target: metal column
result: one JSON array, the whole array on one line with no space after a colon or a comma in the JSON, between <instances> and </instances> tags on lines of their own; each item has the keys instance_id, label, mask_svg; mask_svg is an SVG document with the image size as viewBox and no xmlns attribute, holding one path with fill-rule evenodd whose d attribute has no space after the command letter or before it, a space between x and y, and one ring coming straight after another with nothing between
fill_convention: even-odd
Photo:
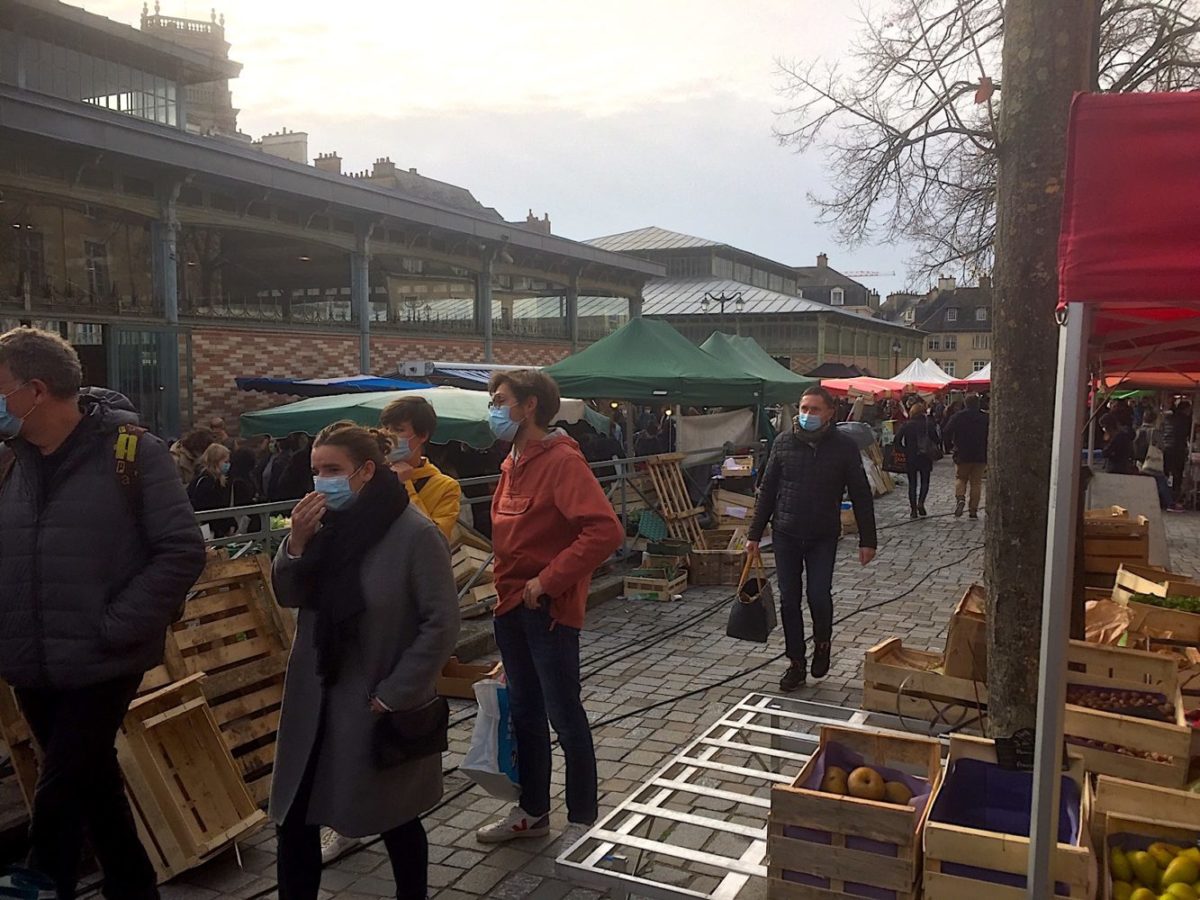
<instances>
[{"instance_id":1,"label":"metal column","mask_svg":"<svg viewBox=\"0 0 1200 900\"><path fill-rule=\"evenodd\" d=\"M566 291L566 313L571 353L577 352L579 347L579 320L578 297L579 276L576 272L571 277L569 285Z\"/></svg>"},{"instance_id":2,"label":"metal column","mask_svg":"<svg viewBox=\"0 0 1200 900\"><path fill-rule=\"evenodd\" d=\"M483 250L481 269L477 277L476 304L476 325L482 336L483 345L484 363L494 363L492 292L492 280L496 249L488 247Z\"/></svg>"},{"instance_id":3,"label":"metal column","mask_svg":"<svg viewBox=\"0 0 1200 900\"><path fill-rule=\"evenodd\" d=\"M1067 645L1069 634L1069 598L1074 577L1078 487L1087 380L1087 344L1091 313L1085 303L1069 304L1067 322L1060 335L1057 394L1049 497L1039 673L1039 690L1027 894L1030 900L1041 900L1054 894L1052 858L1057 843L1065 703Z\"/></svg>"},{"instance_id":4,"label":"metal column","mask_svg":"<svg viewBox=\"0 0 1200 900\"><path fill-rule=\"evenodd\" d=\"M160 428L171 435L181 432L180 409L179 319L179 279L177 249L179 226L176 210L176 203L182 184L177 180L158 184L159 218L151 225L152 251L152 273L154 292L162 305L162 311L167 327L165 334L158 339L159 387L164 403Z\"/></svg>"},{"instance_id":5,"label":"metal column","mask_svg":"<svg viewBox=\"0 0 1200 900\"><path fill-rule=\"evenodd\" d=\"M373 227L359 226L356 231L356 248L351 257L351 306L357 319L359 339L359 372L366 375L372 374L370 339L370 322L371 316L370 293L370 240Z\"/></svg>"},{"instance_id":6,"label":"metal column","mask_svg":"<svg viewBox=\"0 0 1200 900\"><path fill-rule=\"evenodd\" d=\"M635 296L629 298L629 305L628 310L630 319L639 318L643 315L643 296L642 289L639 288Z\"/></svg>"}]
</instances>

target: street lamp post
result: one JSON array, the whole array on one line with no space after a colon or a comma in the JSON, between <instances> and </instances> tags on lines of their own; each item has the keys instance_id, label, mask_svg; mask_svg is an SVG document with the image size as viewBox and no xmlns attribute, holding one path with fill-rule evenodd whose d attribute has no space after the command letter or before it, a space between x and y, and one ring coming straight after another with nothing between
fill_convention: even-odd
<instances>
[{"instance_id":1,"label":"street lamp post","mask_svg":"<svg viewBox=\"0 0 1200 900\"><path fill-rule=\"evenodd\" d=\"M710 311L712 301L720 304L720 325L723 330L725 322L725 306L727 302L734 302L736 315L742 313L745 305L744 297L740 290L731 294L706 292L701 302L701 311L706 314ZM740 319L735 316L735 326L736 332L740 337Z\"/></svg>"},{"instance_id":2,"label":"street lamp post","mask_svg":"<svg viewBox=\"0 0 1200 900\"><path fill-rule=\"evenodd\" d=\"M892 351L894 358L894 376L898 375L899 371L899 358L902 347L898 339L894 339L892 345Z\"/></svg>"}]
</instances>

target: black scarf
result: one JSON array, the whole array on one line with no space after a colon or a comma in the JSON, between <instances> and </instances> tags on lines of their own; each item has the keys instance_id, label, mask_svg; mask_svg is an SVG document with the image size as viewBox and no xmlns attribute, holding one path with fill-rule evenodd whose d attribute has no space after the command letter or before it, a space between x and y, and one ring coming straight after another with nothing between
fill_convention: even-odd
<instances>
[{"instance_id":1,"label":"black scarf","mask_svg":"<svg viewBox=\"0 0 1200 900\"><path fill-rule=\"evenodd\" d=\"M828 435L833 427L832 417L824 423L821 428L815 431L808 431L795 424L793 430L797 440L804 444L815 444L821 441Z\"/></svg>"},{"instance_id":2,"label":"black scarf","mask_svg":"<svg viewBox=\"0 0 1200 900\"><path fill-rule=\"evenodd\" d=\"M317 611L315 635L318 673L326 686L337 681L344 651L356 639L359 620L366 607L361 568L365 556L383 537L409 504L408 492L389 468L377 468L375 475L364 487L350 506L341 511L327 510L322 525L307 547L299 563L299 572L304 589L300 607Z\"/></svg>"}]
</instances>

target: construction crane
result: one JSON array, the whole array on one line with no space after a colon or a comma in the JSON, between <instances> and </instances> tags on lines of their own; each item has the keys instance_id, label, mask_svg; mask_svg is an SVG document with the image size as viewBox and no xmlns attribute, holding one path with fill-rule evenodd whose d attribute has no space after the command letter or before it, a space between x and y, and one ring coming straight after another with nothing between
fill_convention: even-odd
<instances>
[{"instance_id":1,"label":"construction crane","mask_svg":"<svg viewBox=\"0 0 1200 900\"><path fill-rule=\"evenodd\" d=\"M842 273L848 277L874 277L895 276L896 272L892 271L887 272L875 271L864 271L853 271Z\"/></svg>"}]
</instances>

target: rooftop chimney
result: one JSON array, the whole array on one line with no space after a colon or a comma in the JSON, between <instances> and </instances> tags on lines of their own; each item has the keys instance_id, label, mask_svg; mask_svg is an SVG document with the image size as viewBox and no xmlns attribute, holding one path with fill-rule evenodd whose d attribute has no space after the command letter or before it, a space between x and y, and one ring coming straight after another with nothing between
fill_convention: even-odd
<instances>
[{"instance_id":1,"label":"rooftop chimney","mask_svg":"<svg viewBox=\"0 0 1200 900\"><path fill-rule=\"evenodd\" d=\"M828 268L828 256L824 253L820 253L817 257L817 264L818 268Z\"/></svg>"},{"instance_id":2,"label":"rooftop chimney","mask_svg":"<svg viewBox=\"0 0 1200 900\"><path fill-rule=\"evenodd\" d=\"M956 290L956 279L952 276L947 276L943 274L939 276L937 288L939 292L952 292Z\"/></svg>"},{"instance_id":3,"label":"rooftop chimney","mask_svg":"<svg viewBox=\"0 0 1200 900\"><path fill-rule=\"evenodd\" d=\"M396 167L390 158L384 157L376 160L373 167L372 176L376 178L396 174Z\"/></svg>"},{"instance_id":4,"label":"rooftop chimney","mask_svg":"<svg viewBox=\"0 0 1200 900\"><path fill-rule=\"evenodd\" d=\"M529 209L525 225L529 229L547 235L551 235L551 223L548 213L543 214L543 218L539 218L533 214L532 209Z\"/></svg>"},{"instance_id":5,"label":"rooftop chimney","mask_svg":"<svg viewBox=\"0 0 1200 900\"><path fill-rule=\"evenodd\" d=\"M983 290L990 290L992 286L992 280L989 274L981 274L978 279L979 288Z\"/></svg>"},{"instance_id":6,"label":"rooftop chimney","mask_svg":"<svg viewBox=\"0 0 1200 900\"><path fill-rule=\"evenodd\" d=\"M308 136L306 132L296 132L283 128L280 132L264 135L256 145L265 153L305 165L309 165L308 146Z\"/></svg>"},{"instance_id":7,"label":"rooftop chimney","mask_svg":"<svg viewBox=\"0 0 1200 900\"><path fill-rule=\"evenodd\" d=\"M342 159L336 152L322 153L314 160L314 165L317 169L335 174L342 174Z\"/></svg>"}]
</instances>

